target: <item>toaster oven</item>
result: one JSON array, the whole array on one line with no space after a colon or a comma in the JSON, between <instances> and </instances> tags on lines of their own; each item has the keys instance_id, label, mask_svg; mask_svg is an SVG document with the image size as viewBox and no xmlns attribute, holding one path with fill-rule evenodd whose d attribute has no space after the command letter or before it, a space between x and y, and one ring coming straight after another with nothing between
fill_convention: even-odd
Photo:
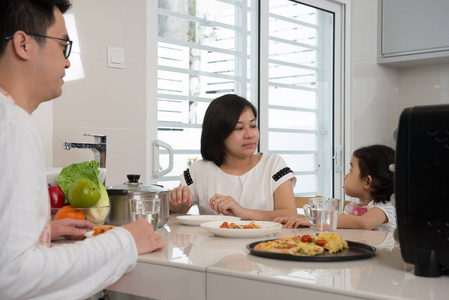
<instances>
[{"instance_id":1,"label":"toaster oven","mask_svg":"<svg viewBox=\"0 0 449 300\"><path fill-rule=\"evenodd\" d=\"M395 197L398 226L397 230L402 256L404 261L415 265L415 274L419 276L436 277L449 270L449 105L433 105L431 106L418 106L404 109L400 116L397 137L395 164Z\"/></svg>"}]
</instances>

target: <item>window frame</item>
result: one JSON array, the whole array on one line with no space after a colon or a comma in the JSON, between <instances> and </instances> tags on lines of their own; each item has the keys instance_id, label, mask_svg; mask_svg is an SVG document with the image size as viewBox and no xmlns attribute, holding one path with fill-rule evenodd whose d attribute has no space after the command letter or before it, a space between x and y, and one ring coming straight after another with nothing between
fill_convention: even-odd
<instances>
[{"instance_id":1,"label":"window frame","mask_svg":"<svg viewBox=\"0 0 449 300\"><path fill-rule=\"evenodd\" d=\"M333 119L333 145L332 149L333 181L333 186L332 195L324 195L343 199L345 195L342 187L344 179L345 161L350 161L350 157L345 153L344 149L348 149L349 139L349 127L344 116L348 116L348 107L346 93L349 89L345 86L348 81L348 75L346 65L348 54L346 25L345 25L348 8L346 1L316 0L289 0L334 13L334 78L334 82L333 86L334 90ZM268 78L269 67L268 60L269 48L268 35L269 31L268 22L259 22L259 89L257 93L259 101L259 120L268 120L268 97L269 93ZM268 122L261 122L259 126L260 130L260 139L259 148L261 152L268 152L268 137L269 131ZM261 20L267 20L269 15L269 0L260 0L258 9Z\"/></svg>"},{"instance_id":2,"label":"window frame","mask_svg":"<svg viewBox=\"0 0 449 300\"><path fill-rule=\"evenodd\" d=\"M349 78L349 47L350 43L349 34L349 18L350 4L349 0L294 0L300 3L335 12L335 37L335 51L336 63L334 67L334 112L334 147L332 156L334 169L334 188L332 196L343 199L344 195L343 185L345 165L349 162L351 153L344 149L349 149L350 141L350 122L349 117L350 109L348 93L350 89ZM153 156L157 151L152 148L152 140L157 138L158 131L157 112L157 101L158 97L157 80L158 63L157 58L158 36L157 24L158 14L158 1L147 0L148 28L147 38L148 42L147 57L147 77L148 81L147 88L147 163L147 178L151 178L152 183L158 179L151 177ZM258 60L251 60L251 81L259 81L258 85L251 84L251 99L258 99L259 115L259 120L268 120L268 63L267 59L268 51L267 24L259 21L259 13L262 19L268 16L268 0L251 0L251 23L257 22L259 29L259 36L251 35L251 44L255 45L256 41L260 48L258 52ZM260 122L260 139L259 148L261 152L268 152L268 122ZM265 35L266 38L259 38Z\"/></svg>"}]
</instances>

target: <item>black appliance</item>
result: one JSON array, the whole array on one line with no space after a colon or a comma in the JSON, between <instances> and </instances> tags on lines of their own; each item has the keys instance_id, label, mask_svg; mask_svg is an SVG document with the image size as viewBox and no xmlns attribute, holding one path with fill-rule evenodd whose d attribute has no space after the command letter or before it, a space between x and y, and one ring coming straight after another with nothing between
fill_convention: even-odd
<instances>
[{"instance_id":1,"label":"black appliance","mask_svg":"<svg viewBox=\"0 0 449 300\"><path fill-rule=\"evenodd\" d=\"M449 105L433 105L407 108L401 114L398 127L395 163L395 196L398 226L398 234L402 256L404 261L415 265L415 275L427 277L437 277L449 270Z\"/></svg>"}]
</instances>

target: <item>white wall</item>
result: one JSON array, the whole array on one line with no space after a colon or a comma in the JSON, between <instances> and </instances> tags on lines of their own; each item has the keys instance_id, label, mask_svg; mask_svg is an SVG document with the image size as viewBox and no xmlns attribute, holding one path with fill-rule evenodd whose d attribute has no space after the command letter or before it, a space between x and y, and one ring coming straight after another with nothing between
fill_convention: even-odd
<instances>
[{"instance_id":1,"label":"white wall","mask_svg":"<svg viewBox=\"0 0 449 300\"><path fill-rule=\"evenodd\" d=\"M91 150L64 150L61 145L65 141L92 141L92 138L82 137L82 133L99 133L108 135L107 167L108 171L107 184L115 184L125 182L127 173L140 173L143 182L151 182L149 171L150 164L148 145L157 134L156 111L146 104L156 102L157 77L156 66L157 21L157 0L135 0L131 2L119 0L74 0L71 12L75 17L79 49L72 54L71 58L74 62L78 53L82 63L84 78L67 82L63 88L63 96L51 103L45 103L33 114L42 136L47 160L47 166L65 166L71 163L94 159ZM351 0L351 21L350 98L348 102L350 106L350 152L361 146L376 143L381 143L395 147L391 132L396 127L402 108L419 105L449 103L449 64L415 67L402 69L377 65L377 0ZM125 69L106 68L106 50L108 45L125 48Z\"/></svg>"},{"instance_id":2,"label":"white wall","mask_svg":"<svg viewBox=\"0 0 449 300\"><path fill-rule=\"evenodd\" d=\"M80 150L76 149L64 150L62 146L64 141L77 142L93 142L93 137L83 137L82 133L107 134L107 184L114 185L126 181L126 174L133 173L142 175L141 180L147 182L146 173L147 164L151 163L147 158L147 81L147 4L147 0L136 0L131 2L119 0L73 0L73 8L65 14L73 14L76 24L76 31L68 26L69 34L74 41L74 47L70 59L73 65L67 72L67 77L74 77L73 70L82 70L84 74L82 78L66 82L63 87L63 95L51 104L46 104L39 108L34 117L42 134L48 167L63 167L72 163L93 159L93 151L84 149ZM125 54L125 69L115 69L106 67L107 46L122 47ZM53 133L48 125L49 119L53 119ZM156 134L156 123L153 124L154 131L148 138ZM77 59L81 61L82 66L76 63ZM153 40L152 45L157 45Z\"/></svg>"},{"instance_id":3,"label":"white wall","mask_svg":"<svg viewBox=\"0 0 449 300\"><path fill-rule=\"evenodd\" d=\"M418 105L449 104L449 64L402 68L383 66L377 64L377 1L371 0L352 0L351 22L351 115L350 119L351 139L351 152L359 147L375 143L380 143L395 147L395 143L392 134L393 129L397 127L400 114L404 108Z\"/></svg>"},{"instance_id":4,"label":"white wall","mask_svg":"<svg viewBox=\"0 0 449 300\"><path fill-rule=\"evenodd\" d=\"M449 64L443 64L439 65L433 65L408 68L403 68L401 71L401 108L423 105L445 104L449 104Z\"/></svg>"},{"instance_id":5,"label":"white wall","mask_svg":"<svg viewBox=\"0 0 449 300\"><path fill-rule=\"evenodd\" d=\"M351 105L350 127L351 135L351 149L347 149L352 153L357 147L378 143L394 146L392 131L397 125L400 108L400 69L377 65L377 1L369 0L353 0L351 7L351 89L350 97ZM345 170L348 170L349 166L345 166Z\"/></svg>"}]
</instances>

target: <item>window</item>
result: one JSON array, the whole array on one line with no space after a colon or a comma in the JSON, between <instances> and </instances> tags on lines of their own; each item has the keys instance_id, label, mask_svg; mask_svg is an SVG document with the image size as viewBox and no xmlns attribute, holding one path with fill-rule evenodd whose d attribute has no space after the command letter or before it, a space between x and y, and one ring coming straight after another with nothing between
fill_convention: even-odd
<instances>
[{"instance_id":1,"label":"window","mask_svg":"<svg viewBox=\"0 0 449 300\"><path fill-rule=\"evenodd\" d=\"M169 189L179 184L179 176L194 160L202 158L199 152L202 120L209 102L225 93L236 93L252 101L259 110L261 138L260 151L280 154L294 171L299 181L294 191L296 195L333 195L336 171L333 164L334 148L339 142L341 117L335 117L340 105L335 86L340 83L335 80L338 53L335 40L338 5L329 10L330 3L324 0L312 2L325 6L325 10L294 1L284 0L239 1L223 0L159 0L158 17L158 138L170 144L174 150L174 167L171 173L157 180ZM161 151L161 165L168 161L167 154Z\"/></svg>"},{"instance_id":2,"label":"window","mask_svg":"<svg viewBox=\"0 0 449 300\"><path fill-rule=\"evenodd\" d=\"M179 175L195 160L202 157L199 152L202 121L208 105L215 98L228 93L235 93L251 100L250 92L251 80L248 70L250 65L251 45L249 26L250 20L250 8L246 1L206 0L160 0L158 11L158 119L158 139L165 141L174 148L174 167L172 172L166 176L159 179L163 185L171 188L179 184ZM162 154L160 159L162 165L168 160L167 155Z\"/></svg>"},{"instance_id":3,"label":"window","mask_svg":"<svg viewBox=\"0 0 449 300\"><path fill-rule=\"evenodd\" d=\"M262 60L267 61L268 78L266 86L267 94L267 105L259 108L266 109L268 117L267 146L269 152L280 154L294 172L298 180L294 191L296 195L333 195L333 166L332 162L333 136L333 100L334 26L334 13L293 1L277 0L270 0L266 16L268 20L267 34L261 34L261 39L267 39L261 45L266 45L268 56Z\"/></svg>"}]
</instances>

